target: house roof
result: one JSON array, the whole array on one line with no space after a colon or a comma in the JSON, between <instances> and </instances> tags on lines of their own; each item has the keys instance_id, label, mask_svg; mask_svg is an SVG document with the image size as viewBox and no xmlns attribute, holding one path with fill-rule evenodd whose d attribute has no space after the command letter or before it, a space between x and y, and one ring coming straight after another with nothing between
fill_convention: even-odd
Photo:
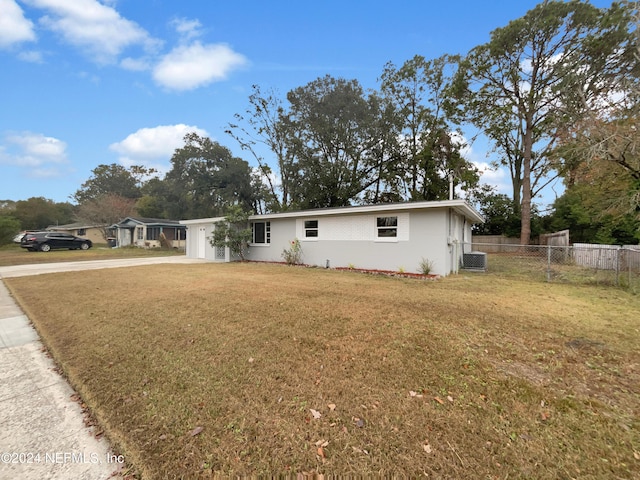
<instances>
[{"instance_id":1,"label":"house roof","mask_svg":"<svg viewBox=\"0 0 640 480\"><path fill-rule=\"evenodd\" d=\"M347 215L367 213L397 212L415 210L442 209L450 208L469 219L474 223L484 223L484 217L479 213L464 200L458 199L454 200L392 203L358 206L338 207L274 213L254 215L249 216L249 220L267 220L281 218L297 218L327 216L332 215ZM224 217L209 218L185 220L179 222L184 225L203 223L210 223L219 221L224 219Z\"/></svg>"},{"instance_id":2,"label":"house roof","mask_svg":"<svg viewBox=\"0 0 640 480\"><path fill-rule=\"evenodd\" d=\"M177 220L161 219L154 218L136 217L126 217L126 218L117 223L112 226L115 227L130 227L134 225L161 226L173 226L180 227L181 223Z\"/></svg>"},{"instance_id":3,"label":"house roof","mask_svg":"<svg viewBox=\"0 0 640 480\"><path fill-rule=\"evenodd\" d=\"M77 222L69 224L61 225L51 225L46 228L46 230L53 230L51 229L64 230L87 229L92 228L101 228L107 225L90 225L83 223Z\"/></svg>"}]
</instances>

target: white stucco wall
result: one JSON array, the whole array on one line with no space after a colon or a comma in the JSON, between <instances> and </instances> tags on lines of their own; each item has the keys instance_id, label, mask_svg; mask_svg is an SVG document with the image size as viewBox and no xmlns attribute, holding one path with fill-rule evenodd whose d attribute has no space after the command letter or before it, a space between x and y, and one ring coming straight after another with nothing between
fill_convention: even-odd
<instances>
[{"instance_id":1,"label":"white stucco wall","mask_svg":"<svg viewBox=\"0 0 640 480\"><path fill-rule=\"evenodd\" d=\"M434 262L433 273L444 275L449 273L450 262L447 257L449 251L446 242L446 211L421 211L417 212L387 212L377 215L370 214L366 215L323 216L318 218L318 238L304 238L304 220L317 220L312 217L297 219L271 219L271 244L250 245L248 259L260 261L283 261L282 253L296 237L302 245L302 263L324 267L329 263L330 267L352 267L397 271L401 269L408 272L420 273L419 263L423 257ZM398 216L398 234L396 238L386 239L378 239L376 233L376 220L377 216Z\"/></svg>"},{"instance_id":2,"label":"white stucco wall","mask_svg":"<svg viewBox=\"0 0 640 480\"><path fill-rule=\"evenodd\" d=\"M250 244L247 260L257 261L283 262L282 251L290 247L292 241L297 238L302 244L302 263L324 267L349 267L412 272L420 273L420 262L423 258L433 262L433 274L446 275L457 272L463 251L463 243L471 240L471 221L453 208L445 207L440 208L404 209L362 213L356 212L329 214L323 212L316 216L308 211L298 217L292 214L256 216L255 221L270 221L270 244ZM224 260L216 259L215 250L209 243L215 222L222 218L181 221L188 226L186 248L187 257L202 258L214 261L232 261L227 252ZM376 218L382 216L398 216L397 238L377 238L377 227ZM305 238L304 220L318 220L318 238Z\"/></svg>"},{"instance_id":3,"label":"white stucco wall","mask_svg":"<svg viewBox=\"0 0 640 480\"><path fill-rule=\"evenodd\" d=\"M200 258L215 261L215 250L210 243L214 228L214 223L221 219L203 219L197 220L182 221L182 223L187 225L186 240L186 256L190 258Z\"/></svg>"}]
</instances>

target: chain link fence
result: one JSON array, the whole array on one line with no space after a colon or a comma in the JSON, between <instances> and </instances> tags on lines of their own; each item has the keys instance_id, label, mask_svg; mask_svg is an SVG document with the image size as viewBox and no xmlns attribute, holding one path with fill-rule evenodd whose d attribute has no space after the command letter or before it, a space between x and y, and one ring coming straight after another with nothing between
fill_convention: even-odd
<instances>
[{"instance_id":1,"label":"chain link fence","mask_svg":"<svg viewBox=\"0 0 640 480\"><path fill-rule=\"evenodd\" d=\"M640 293L640 246L627 246L580 244L569 246L494 244L473 242L464 245L464 252L486 252L486 271L498 274L550 282L620 286L635 293Z\"/></svg>"}]
</instances>

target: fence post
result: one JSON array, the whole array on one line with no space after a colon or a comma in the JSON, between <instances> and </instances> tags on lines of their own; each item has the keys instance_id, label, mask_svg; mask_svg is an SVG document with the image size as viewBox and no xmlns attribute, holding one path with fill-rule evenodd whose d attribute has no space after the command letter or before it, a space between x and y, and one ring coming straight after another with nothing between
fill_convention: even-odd
<instances>
[{"instance_id":1,"label":"fence post","mask_svg":"<svg viewBox=\"0 0 640 480\"><path fill-rule=\"evenodd\" d=\"M620 267L619 269L620 263L620 254L621 248L617 248L619 249L616 249L616 253L615 278L615 286L619 286L619 279Z\"/></svg>"},{"instance_id":2,"label":"fence post","mask_svg":"<svg viewBox=\"0 0 640 480\"><path fill-rule=\"evenodd\" d=\"M551 282L551 245L547 245L547 273L546 271L547 282Z\"/></svg>"},{"instance_id":3,"label":"fence post","mask_svg":"<svg viewBox=\"0 0 640 480\"><path fill-rule=\"evenodd\" d=\"M628 255L628 259L627 263L628 269L628 288L635 293L635 290L632 290L632 282L631 284L632 277L631 273L632 269L631 250Z\"/></svg>"}]
</instances>

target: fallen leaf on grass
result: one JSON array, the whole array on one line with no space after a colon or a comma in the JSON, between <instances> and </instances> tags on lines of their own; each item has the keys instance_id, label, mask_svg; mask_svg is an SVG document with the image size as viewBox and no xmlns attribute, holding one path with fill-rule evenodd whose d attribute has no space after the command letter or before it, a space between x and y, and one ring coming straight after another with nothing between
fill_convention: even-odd
<instances>
[{"instance_id":1,"label":"fallen leaf on grass","mask_svg":"<svg viewBox=\"0 0 640 480\"><path fill-rule=\"evenodd\" d=\"M635 451L634 451L633 455L636 460L640 460L640 453Z\"/></svg>"},{"instance_id":2,"label":"fallen leaf on grass","mask_svg":"<svg viewBox=\"0 0 640 480\"><path fill-rule=\"evenodd\" d=\"M317 452L318 456L325 460L326 457L324 451L322 447L318 447Z\"/></svg>"},{"instance_id":3,"label":"fallen leaf on grass","mask_svg":"<svg viewBox=\"0 0 640 480\"><path fill-rule=\"evenodd\" d=\"M358 448L359 447L352 446L352 448L354 452L363 453L367 455L369 455L369 452L367 450Z\"/></svg>"},{"instance_id":4,"label":"fallen leaf on grass","mask_svg":"<svg viewBox=\"0 0 640 480\"><path fill-rule=\"evenodd\" d=\"M328 407L330 411L334 411L336 408L336 404L330 403L332 404L328 404Z\"/></svg>"},{"instance_id":5,"label":"fallen leaf on grass","mask_svg":"<svg viewBox=\"0 0 640 480\"><path fill-rule=\"evenodd\" d=\"M426 442L423 445L423 450L427 453L429 454L432 453L432 449L430 445Z\"/></svg>"},{"instance_id":6,"label":"fallen leaf on grass","mask_svg":"<svg viewBox=\"0 0 640 480\"><path fill-rule=\"evenodd\" d=\"M310 413L311 412L314 419L318 419L321 418L322 414L318 411L313 409L310 409Z\"/></svg>"},{"instance_id":7,"label":"fallen leaf on grass","mask_svg":"<svg viewBox=\"0 0 640 480\"><path fill-rule=\"evenodd\" d=\"M188 434L192 437L195 436L199 434L203 431L203 427L201 426L199 426L195 428Z\"/></svg>"},{"instance_id":8,"label":"fallen leaf on grass","mask_svg":"<svg viewBox=\"0 0 640 480\"><path fill-rule=\"evenodd\" d=\"M435 398L434 396L434 400L440 404L443 405L444 403L444 401L438 397L436 396Z\"/></svg>"},{"instance_id":9,"label":"fallen leaf on grass","mask_svg":"<svg viewBox=\"0 0 640 480\"><path fill-rule=\"evenodd\" d=\"M540 417L542 422L543 421L547 421L550 417L550 413L546 411L542 411Z\"/></svg>"},{"instance_id":10,"label":"fallen leaf on grass","mask_svg":"<svg viewBox=\"0 0 640 480\"><path fill-rule=\"evenodd\" d=\"M324 447L328 446L329 442L323 439L321 439L315 443L315 446L320 447Z\"/></svg>"},{"instance_id":11,"label":"fallen leaf on grass","mask_svg":"<svg viewBox=\"0 0 640 480\"><path fill-rule=\"evenodd\" d=\"M448 397L447 395L447 399L449 402L453 402L454 401L453 397L449 395Z\"/></svg>"},{"instance_id":12,"label":"fallen leaf on grass","mask_svg":"<svg viewBox=\"0 0 640 480\"><path fill-rule=\"evenodd\" d=\"M355 417L353 417L353 421L355 422L356 427L362 428L363 426L364 428L365 423L363 419Z\"/></svg>"}]
</instances>

